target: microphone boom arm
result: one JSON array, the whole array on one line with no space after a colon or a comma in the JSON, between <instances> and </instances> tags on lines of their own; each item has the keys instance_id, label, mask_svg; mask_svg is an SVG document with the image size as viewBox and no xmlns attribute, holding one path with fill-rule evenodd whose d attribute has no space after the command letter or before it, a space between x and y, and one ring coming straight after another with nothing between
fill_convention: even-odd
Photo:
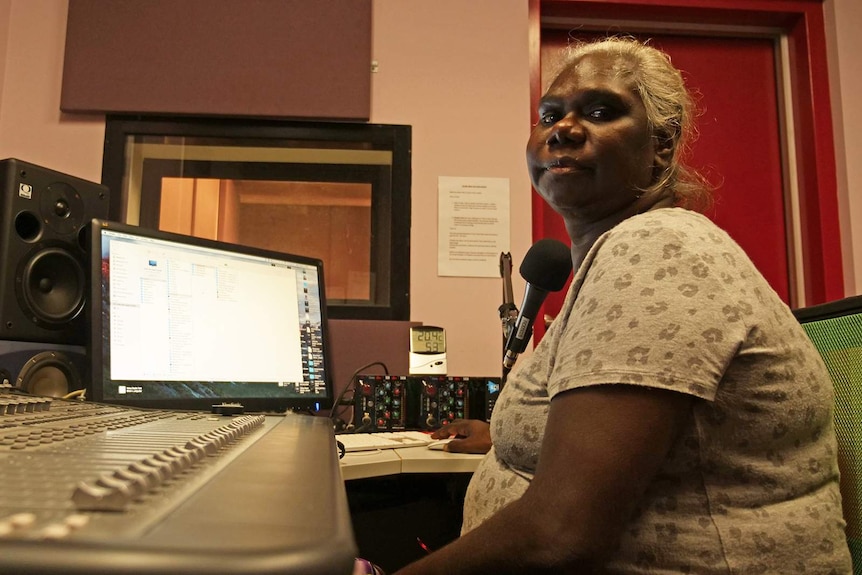
<instances>
[{"instance_id":1,"label":"microphone boom arm","mask_svg":"<svg viewBox=\"0 0 862 575\"><path fill-rule=\"evenodd\" d=\"M502 324L504 346L511 333L518 316L518 310L514 303L514 299L511 274L512 270L512 258L510 252L505 252L500 254L499 264L501 277L503 281L503 304L498 308Z\"/></svg>"}]
</instances>

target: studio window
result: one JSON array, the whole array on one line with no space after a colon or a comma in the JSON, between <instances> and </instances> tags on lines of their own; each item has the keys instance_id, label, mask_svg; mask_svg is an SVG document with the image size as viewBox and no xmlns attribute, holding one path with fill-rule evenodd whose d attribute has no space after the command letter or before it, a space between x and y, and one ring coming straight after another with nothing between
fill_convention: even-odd
<instances>
[{"instance_id":1,"label":"studio window","mask_svg":"<svg viewBox=\"0 0 862 575\"><path fill-rule=\"evenodd\" d=\"M410 126L353 123L293 122L262 120L155 117L108 115L102 180L112 191L111 214L113 220L190 235L323 259L328 316L335 319L409 320L411 133Z\"/></svg>"}]
</instances>

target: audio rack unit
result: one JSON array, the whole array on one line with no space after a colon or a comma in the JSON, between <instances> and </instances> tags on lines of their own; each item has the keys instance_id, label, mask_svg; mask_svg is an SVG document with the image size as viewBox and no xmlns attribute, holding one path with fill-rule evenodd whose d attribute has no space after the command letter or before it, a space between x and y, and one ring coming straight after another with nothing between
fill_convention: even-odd
<instances>
[{"instance_id":1,"label":"audio rack unit","mask_svg":"<svg viewBox=\"0 0 862 575\"><path fill-rule=\"evenodd\" d=\"M454 420L470 418L489 421L493 408L502 385L501 377L467 377L436 375L410 376L386 375L359 375L356 380L353 403L354 411L353 421L356 432L366 432L413 430L434 430Z\"/></svg>"},{"instance_id":2,"label":"audio rack unit","mask_svg":"<svg viewBox=\"0 0 862 575\"><path fill-rule=\"evenodd\" d=\"M354 423L357 431L367 432L372 431L380 431L403 430L407 429L407 419L404 407L407 390L407 377L403 376L377 375L359 376L356 382L354 398Z\"/></svg>"},{"instance_id":3,"label":"audio rack unit","mask_svg":"<svg viewBox=\"0 0 862 575\"><path fill-rule=\"evenodd\" d=\"M422 376L417 378L418 384L414 382L414 386L418 387L419 395L417 426L423 429L435 429L456 419L462 419L470 417L470 378L439 376Z\"/></svg>"}]
</instances>

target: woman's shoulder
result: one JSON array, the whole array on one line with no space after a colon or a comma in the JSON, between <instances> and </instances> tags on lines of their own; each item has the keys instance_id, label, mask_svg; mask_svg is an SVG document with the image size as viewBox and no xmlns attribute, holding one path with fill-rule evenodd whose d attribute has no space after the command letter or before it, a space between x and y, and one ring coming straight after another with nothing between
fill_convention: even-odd
<instances>
[{"instance_id":1,"label":"woman's shoulder","mask_svg":"<svg viewBox=\"0 0 862 575\"><path fill-rule=\"evenodd\" d=\"M641 227L661 227L687 229L720 229L715 223L703 214L686 208L678 207L668 207L651 210L631 217L618 224L620 228Z\"/></svg>"},{"instance_id":2,"label":"woman's shoulder","mask_svg":"<svg viewBox=\"0 0 862 575\"><path fill-rule=\"evenodd\" d=\"M661 238L668 239L677 238L683 241L692 240L714 244L726 244L735 245L734 241L724 230L703 214L688 209L675 207L652 210L629 218L619 224L609 232L609 236L630 236L640 240L645 240L649 238Z\"/></svg>"},{"instance_id":3,"label":"woman's shoulder","mask_svg":"<svg viewBox=\"0 0 862 575\"><path fill-rule=\"evenodd\" d=\"M617 225L596 242L594 257L602 260L608 265L608 256L622 256L624 263L639 262L645 265L663 265L672 261L704 262L713 267L738 267L746 275L750 275L752 264L742 248L726 232L704 215L684 208L662 208L631 217ZM618 257L610 257L611 261L620 261Z\"/></svg>"}]
</instances>

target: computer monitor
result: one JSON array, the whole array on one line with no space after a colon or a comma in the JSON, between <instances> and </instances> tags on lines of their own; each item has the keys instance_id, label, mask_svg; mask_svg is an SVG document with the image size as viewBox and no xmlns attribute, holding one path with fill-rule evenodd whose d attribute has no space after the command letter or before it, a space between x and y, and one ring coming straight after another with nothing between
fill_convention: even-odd
<instances>
[{"instance_id":1,"label":"computer monitor","mask_svg":"<svg viewBox=\"0 0 862 575\"><path fill-rule=\"evenodd\" d=\"M289 410L328 409L332 402L331 370L328 364L326 306L322 261L315 259L96 219L92 221L90 237L90 335L91 385L87 393L93 401L144 407L219 411L225 403L233 412L240 404L245 412L284 412Z\"/></svg>"}]
</instances>

